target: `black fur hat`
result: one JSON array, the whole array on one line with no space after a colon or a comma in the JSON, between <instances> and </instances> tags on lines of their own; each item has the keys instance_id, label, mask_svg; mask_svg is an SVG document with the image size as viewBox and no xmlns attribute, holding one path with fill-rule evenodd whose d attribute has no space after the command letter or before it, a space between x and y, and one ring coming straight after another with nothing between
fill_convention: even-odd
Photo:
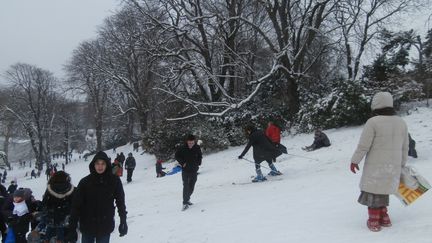
<instances>
[{"instance_id":1,"label":"black fur hat","mask_svg":"<svg viewBox=\"0 0 432 243\"><path fill-rule=\"evenodd\" d=\"M68 173L67 173L63 171L58 171L51 177L48 183L49 184L55 184L66 183L70 183L71 179Z\"/></svg>"}]
</instances>

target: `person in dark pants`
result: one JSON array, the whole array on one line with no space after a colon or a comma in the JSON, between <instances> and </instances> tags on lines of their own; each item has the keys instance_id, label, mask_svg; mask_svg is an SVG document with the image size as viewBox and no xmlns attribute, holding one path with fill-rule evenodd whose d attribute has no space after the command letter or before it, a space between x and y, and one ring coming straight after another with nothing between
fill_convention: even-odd
<instances>
[{"instance_id":1,"label":"person in dark pants","mask_svg":"<svg viewBox=\"0 0 432 243\"><path fill-rule=\"evenodd\" d=\"M118 157L118 160L123 168L125 160L126 159L124 154L122 153L124 152L121 152Z\"/></svg>"},{"instance_id":2,"label":"person in dark pants","mask_svg":"<svg viewBox=\"0 0 432 243\"><path fill-rule=\"evenodd\" d=\"M270 121L269 123L268 121L268 125L265 131L265 135L271 140L276 147L280 146L281 136L281 131L280 127L276 125L273 121ZM276 162L276 158L273 158L273 162Z\"/></svg>"},{"instance_id":3,"label":"person in dark pants","mask_svg":"<svg viewBox=\"0 0 432 243\"><path fill-rule=\"evenodd\" d=\"M164 177L166 174L167 173L163 171L163 169L167 169L163 167L162 164L163 161L159 159L158 161L157 159L156 166L156 171L157 177Z\"/></svg>"},{"instance_id":4,"label":"person in dark pants","mask_svg":"<svg viewBox=\"0 0 432 243\"><path fill-rule=\"evenodd\" d=\"M9 227L12 228L15 236L15 243L27 243L26 234L29 230L29 226L32 219L32 215L36 208L36 205L33 197L31 196L32 192L27 188L19 188L8 198L3 206L3 210L2 211L3 215L7 220Z\"/></svg>"},{"instance_id":5,"label":"person in dark pants","mask_svg":"<svg viewBox=\"0 0 432 243\"><path fill-rule=\"evenodd\" d=\"M273 163L273 159L281 155L282 153L266 136L264 132L256 129L254 125L248 125L245 129L246 134L250 137L247 145L244 150L238 158L242 159L245 154L246 154L252 145L253 149L253 155L257 176L251 182L257 182L266 180L262 173L260 163L266 160L271 170L269 175L274 176L283 174L279 171L278 171Z\"/></svg>"},{"instance_id":6,"label":"person in dark pants","mask_svg":"<svg viewBox=\"0 0 432 243\"><path fill-rule=\"evenodd\" d=\"M133 157L132 153L129 153L125 163L125 168L127 171L127 181L128 183L132 181L132 178L133 172L136 166L136 162L134 157Z\"/></svg>"},{"instance_id":7,"label":"person in dark pants","mask_svg":"<svg viewBox=\"0 0 432 243\"><path fill-rule=\"evenodd\" d=\"M7 191L9 194L13 194L14 193L18 186L15 180L13 180L10 182L10 186L9 184Z\"/></svg>"},{"instance_id":8,"label":"person in dark pants","mask_svg":"<svg viewBox=\"0 0 432 243\"><path fill-rule=\"evenodd\" d=\"M4 218L2 213L0 213L0 229L2 237L2 242L4 242L6 238L7 231L6 222ZM5 187L1 184L0 185L0 209L2 209L6 200L8 197L9 196L7 191Z\"/></svg>"},{"instance_id":9,"label":"person in dark pants","mask_svg":"<svg viewBox=\"0 0 432 243\"><path fill-rule=\"evenodd\" d=\"M319 129L317 129L314 134L314 140L312 145L304 147L302 149L309 152L324 147L329 147L331 144L329 139L326 134Z\"/></svg>"},{"instance_id":10,"label":"person in dark pants","mask_svg":"<svg viewBox=\"0 0 432 243\"><path fill-rule=\"evenodd\" d=\"M418 157L417 152L415 148L416 143L415 140L413 140L410 134L408 134L409 138L409 146L408 155L414 158L417 158Z\"/></svg>"},{"instance_id":11,"label":"person in dark pants","mask_svg":"<svg viewBox=\"0 0 432 243\"><path fill-rule=\"evenodd\" d=\"M178 161L182 168L183 193L183 210L187 209L191 205L190 198L194 190L195 184L197 180L197 173L200 166L202 162L202 154L200 146L196 144L196 139L194 135L188 135L186 139L186 143L176 151L175 157L177 161Z\"/></svg>"},{"instance_id":12,"label":"person in dark pants","mask_svg":"<svg viewBox=\"0 0 432 243\"><path fill-rule=\"evenodd\" d=\"M80 229L82 236L81 243L108 243L115 226L114 219L115 208L117 208L118 214L120 218L120 224L118 228L121 237L127 234L128 229L126 221L126 217L127 213L125 203L125 199L123 187L119 177L112 174L110 160L104 152L100 151L94 157L89 165L90 174L82 179L79 183L72 201L70 221L68 232L65 238L65 242L76 242L77 238L76 229L79 221Z\"/></svg>"}]
</instances>

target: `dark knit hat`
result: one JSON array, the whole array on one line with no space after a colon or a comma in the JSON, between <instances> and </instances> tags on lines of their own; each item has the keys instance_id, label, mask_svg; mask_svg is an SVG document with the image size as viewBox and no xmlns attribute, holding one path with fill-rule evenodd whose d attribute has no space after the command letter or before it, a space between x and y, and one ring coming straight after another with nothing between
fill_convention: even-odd
<instances>
[{"instance_id":1,"label":"dark knit hat","mask_svg":"<svg viewBox=\"0 0 432 243\"><path fill-rule=\"evenodd\" d=\"M25 194L25 190L22 188L20 188L16 190L13 194L14 197L19 197L24 198Z\"/></svg>"}]
</instances>

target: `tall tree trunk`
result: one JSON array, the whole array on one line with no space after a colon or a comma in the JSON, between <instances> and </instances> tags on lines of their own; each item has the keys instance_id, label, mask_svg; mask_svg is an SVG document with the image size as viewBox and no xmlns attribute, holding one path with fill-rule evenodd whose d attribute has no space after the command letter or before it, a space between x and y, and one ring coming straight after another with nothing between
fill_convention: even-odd
<instances>
[{"instance_id":1,"label":"tall tree trunk","mask_svg":"<svg viewBox=\"0 0 432 243\"><path fill-rule=\"evenodd\" d=\"M297 113L300 109L300 101L298 88L298 84L295 78L291 77L289 77L287 81L288 86L287 87L286 94L287 92L288 105L289 113L292 117L297 114Z\"/></svg>"},{"instance_id":2,"label":"tall tree trunk","mask_svg":"<svg viewBox=\"0 0 432 243\"><path fill-rule=\"evenodd\" d=\"M102 151L102 135L103 125L102 112L97 112L96 117L96 151Z\"/></svg>"},{"instance_id":3,"label":"tall tree trunk","mask_svg":"<svg viewBox=\"0 0 432 243\"><path fill-rule=\"evenodd\" d=\"M133 112L129 112L127 122L128 122L127 127L126 135L127 139L131 139L133 137L134 121L134 114Z\"/></svg>"},{"instance_id":4,"label":"tall tree trunk","mask_svg":"<svg viewBox=\"0 0 432 243\"><path fill-rule=\"evenodd\" d=\"M70 161L69 160L69 123L67 120L65 123L64 138L63 143L64 141L64 149L66 157L65 158L65 162L66 166Z\"/></svg>"},{"instance_id":5,"label":"tall tree trunk","mask_svg":"<svg viewBox=\"0 0 432 243\"><path fill-rule=\"evenodd\" d=\"M139 113L139 117L141 133L141 138L142 140L145 136L147 132L147 126L148 128L147 124L148 120L147 122L148 115L147 112L141 111Z\"/></svg>"},{"instance_id":6,"label":"tall tree trunk","mask_svg":"<svg viewBox=\"0 0 432 243\"><path fill-rule=\"evenodd\" d=\"M12 132L12 123L9 123L6 127L6 132L5 130L4 137L3 150L6 155L5 161L6 165L10 168L10 165L8 160L9 156L9 152L8 154L9 148L10 140Z\"/></svg>"}]
</instances>

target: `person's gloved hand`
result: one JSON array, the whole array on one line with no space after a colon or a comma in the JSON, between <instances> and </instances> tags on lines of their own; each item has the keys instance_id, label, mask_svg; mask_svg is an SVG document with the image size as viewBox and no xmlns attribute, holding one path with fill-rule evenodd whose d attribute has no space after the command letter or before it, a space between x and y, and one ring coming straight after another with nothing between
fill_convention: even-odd
<instances>
[{"instance_id":1,"label":"person's gloved hand","mask_svg":"<svg viewBox=\"0 0 432 243\"><path fill-rule=\"evenodd\" d=\"M14 214L12 215L7 218L7 222L11 225L15 225L18 224L19 218L17 215Z\"/></svg>"},{"instance_id":2,"label":"person's gloved hand","mask_svg":"<svg viewBox=\"0 0 432 243\"><path fill-rule=\"evenodd\" d=\"M358 172L360 170L358 164L352 163L351 162L350 170L353 171L351 172L355 174L357 169Z\"/></svg>"},{"instance_id":3,"label":"person's gloved hand","mask_svg":"<svg viewBox=\"0 0 432 243\"><path fill-rule=\"evenodd\" d=\"M237 159L243 159L243 156L241 155L237 157L239 158Z\"/></svg>"},{"instance_id":4,"label":"person's gloved hand","mask_svg":"<svg viewBox=\"0 0 432 243\"><path fill-rule=\"evenodd\" d=\"M68 230L69 232L65 235L64 239L66 243L74 243L76 242L78 237L77 234L76 230Z\"/></svg>"},{"instance_id":5,"label":"person's gloved hand","mask_svg":"<svg viewBox=\"0 0 432 243\"><path fill-rule=\"evenodd\" d=\"M126 218L121 218L119 227L118 228L120 234L120 238L121 237L126 235L128 231L128 227L126 222Z\"/></svg>"}]
</instances>

